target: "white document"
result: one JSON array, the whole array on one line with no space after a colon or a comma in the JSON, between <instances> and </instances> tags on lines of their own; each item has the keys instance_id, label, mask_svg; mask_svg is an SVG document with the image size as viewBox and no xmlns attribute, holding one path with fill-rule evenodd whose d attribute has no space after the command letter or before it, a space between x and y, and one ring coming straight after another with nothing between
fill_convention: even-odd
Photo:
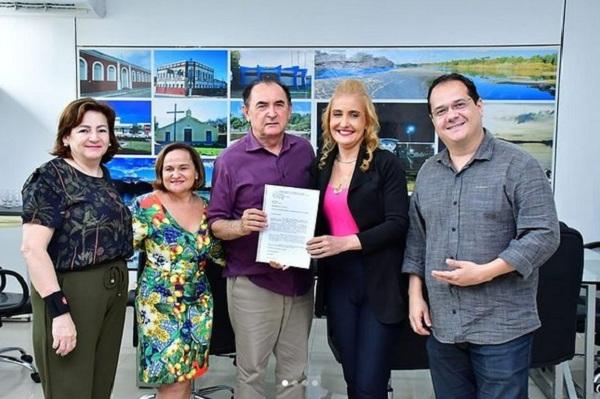
<instances>
[{"instance_id":1,"label":"white document","mask_svg":"<svg viewBox=\"0 0 600 399\"><path fill-rule=\"evenodd\" d=\"M306 249L306 242L314 236L314 232L318 208L319 196L319 191L307 189L270 185L265 185L263 208L267 215L268 227L259 233L258 247L256 261L261 262L267 262L274 261L286 266L290 266L308 269L310 265L310 257Z\"/></svg>"}]
</instances>

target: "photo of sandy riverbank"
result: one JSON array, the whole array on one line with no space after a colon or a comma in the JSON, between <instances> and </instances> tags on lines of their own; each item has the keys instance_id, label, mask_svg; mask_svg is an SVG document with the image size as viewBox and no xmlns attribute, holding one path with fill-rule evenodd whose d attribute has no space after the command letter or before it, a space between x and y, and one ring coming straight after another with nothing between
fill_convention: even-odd
<instances>
[{"instance_id":1,"label":"photo of sandy riverbank","mask_svg":"<svg viewBox=\"0 0 600 399\"><path fill-rule=\"evenodd\" d=\"M555 103L549 103L484 103L484 110L483 125L497 137L516 144L534 156L549 176L552 172L555 123Z\"/></svg>"},{"instance_id":2,"label":"photo of sandy riverbank","mask_svg":"<svg viewBox=\"0 0 600 399\"><path fill-rule=\"evenodd\" d=\"M464 74L475 82L482 98L493 100L554 100L556 88L556 77L558 49L543 47L541 48L524 48L412 49L374 49L318 50L315 54L315 96L319 99L326 99L330 97L335 86L344 78L358 78L365 82L373 99L426 99L428 87L437 76L452 72Z\"/></svg>"}]
</instances>

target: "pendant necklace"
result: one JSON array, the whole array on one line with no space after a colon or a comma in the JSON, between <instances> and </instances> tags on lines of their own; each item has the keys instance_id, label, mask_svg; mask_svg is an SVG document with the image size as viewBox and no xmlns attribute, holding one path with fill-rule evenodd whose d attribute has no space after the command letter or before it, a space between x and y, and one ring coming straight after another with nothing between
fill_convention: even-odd
<instances>
[{"instance_id":1,"label":"pendant necklace","mask_svg":"<svg viewBox=\"0 0 600 399\"><path fill-rule=\"evenodd\" d=\"M338 184L333 186L332 188L335 195L339 195L343 190L344 183L349 179L351 178L353 172L353 168L349 174L343 175L342 175L340 181L339 179ZM351 164L355 163L357 159L350 160L346 161L343 161L337 157L336 156L335 161L341 164Z\"/></svg>"},{"instance_id":2,"label":"pendant necklace","mask_svg":"<svg viewBox=\"0 0 600 399\"><path fill-rule=\"evenodd\" d=\"M338 184L332 187L333 188L333 192L335 195L339 195L343 190L344 183L350 179L351 179L352 173L351 174L344 176L344 178L339 180Z\"/></svg>"},{"instance_id":3,"label":"pendant necklace","mask_svg":"<svg viewBox=\"0 0 600 399\"><path fill-rule=\"evenodd\" d=\"M333 187L333 192L335 195L339 195L341 193L342 189L342 183L340 182L337 186Z\"/></svg>"}]
</instances>

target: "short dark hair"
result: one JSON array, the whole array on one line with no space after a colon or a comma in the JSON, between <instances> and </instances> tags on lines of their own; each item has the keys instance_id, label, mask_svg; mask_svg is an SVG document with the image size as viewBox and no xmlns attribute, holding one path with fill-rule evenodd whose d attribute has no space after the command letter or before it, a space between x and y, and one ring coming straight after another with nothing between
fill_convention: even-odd
<instances>
[{"instance_id":1,"label":"short dark hair","mask_svg":"<svg viewBox=\"0 0 600 399\"><path fill-rule=\"evenodd\" d=\"M292 102L291 99L291 94L289 88L285 85L279 81L271 77L266 76L259 79L253 81L244 88L242 95L244 106L248 107L249 106L248 102L252 92L253 88L259 84L273 84L277 85L282 88L285 93L288 103L291 107Z\"/></svg>"},{"instance_id":2,"label":"short dark hair","mask_svg":"<svg viewBox=\"0 0 600 399\"><path fill-rule=\"evenodd\" d=\"M451 73L442 75L436 78L431 84L428 91L427 100L429 112L431 115L431 106L430 99L433 89L438 85L446 82L453 81L458 81L463 83L466 87L469 95L475 104L478 102L480 98L475 85L472 80L463 75L456 73Z\"/></svg>"},{"instance_id":3,"label":"short dark hair","mask_svg":"<svg viewBox=\"0 0 600 399\"><path fill-rule=\"evenodd\" d=\"M57 133L54 146L50 154L64 158L72 158L71 150L69 146L65 146L63 142L63 138L69 135L74 128L80 125L86 112L93 111L101 113L106 117L109 130L109 141L110 145L101 160L101 163L108 163L119 150L119 144L114 131L115 120L116 116L114 111L107 104L99 102L91 98L83 98L73 101L68 104L62 112L59 121Z\"/></svg>"},{"instance_id":4,"label":"short dark hair","mask_svg":"<svg viewBox=\"0 0 600 399\"><path fill-rule=\"evenodd\" d=\"M152 185L155 190L167 191L167 190L162 179L162 170L164 166L164 162L167 154L175 150L183 150L188 152L199 178L196 178L191 190L197 190L205 186L205 170L200 156L196 150L188 144L180 142L174 142L162 148L157 157L155 165L155 170L156 178Z\"/></svg>"}]
</instances>

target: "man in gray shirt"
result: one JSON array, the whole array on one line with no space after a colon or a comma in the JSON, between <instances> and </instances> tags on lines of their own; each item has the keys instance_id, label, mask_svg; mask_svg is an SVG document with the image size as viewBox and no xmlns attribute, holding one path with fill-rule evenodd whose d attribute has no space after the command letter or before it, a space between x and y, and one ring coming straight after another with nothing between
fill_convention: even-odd
<instances>
[{"instance_id":1,"label":"man in gray shirt","mask_svg":"<svg viewBox=\"0 0 600 399\"><path fill-rule=\"evenodd\" d=\"M426 345L436 398L527 398L527 381L533 331L540 326L536 304L538 269L557 249L559 242L559 228L551 187L537 161L515 145L496 139L482 127L483 104L472 81L458 73L439 76L431 85L428 95L429 110L436 132L447 148L425 162L418 175L410 207L410 224L403 267L404 273L409 273L409 319L414 332L423 335L433 334ZM424 296L423 281L427 289L428 304Z\"/></svg>"}]
</instances>

